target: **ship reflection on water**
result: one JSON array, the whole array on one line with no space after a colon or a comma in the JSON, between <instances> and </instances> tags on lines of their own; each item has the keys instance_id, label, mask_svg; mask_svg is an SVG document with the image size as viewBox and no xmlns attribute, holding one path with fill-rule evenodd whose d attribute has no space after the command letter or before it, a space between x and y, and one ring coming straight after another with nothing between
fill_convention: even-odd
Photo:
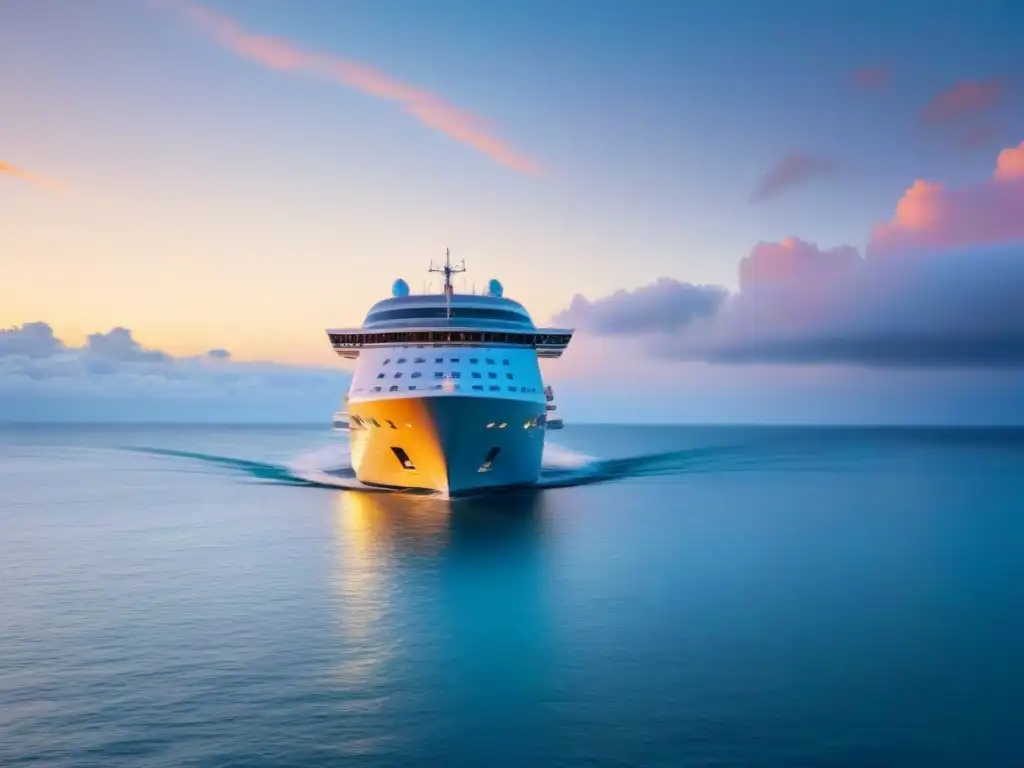
<instances>
[{"instance_id":1,"label":"ship reflection on water","mask_svg":"<svg viewBox=\"0 0 1024 768\"><path fill-rule=\"evenodd\" d=\"M510 551L531 543L538 544L545 524L543 491L525 490L515 493L451 500L429 495L421 495L348 491L337 496L337 525L339 541L343 547L365 556L372 552L374 556L401 555L432 555L448 560L469 556L475 557L486 551Z\"/></svg>"},{"instance_id":2,"label":"ship reflection on water","mask_svg":"<svg viewBox=\"0 0 1024 768\"><path fill-rule=\"evenodd\" d=\"M393 723L387 731L362 734L375 751L391 752L406 738L418 742L461 743L470 755L486 738L515 738L503 729L524 727L524 720L543 730L545 726L536 702L550 698L554 651L545 542L549 528L542 493L529 493L455 501L382 493L343 492L337 496L336 531L338 553L335 589L340 656L331 676L339 692L359 697L367 724ZM458 723L467 736L446 732L447 723Z\"/></svg>"}]
</instances>

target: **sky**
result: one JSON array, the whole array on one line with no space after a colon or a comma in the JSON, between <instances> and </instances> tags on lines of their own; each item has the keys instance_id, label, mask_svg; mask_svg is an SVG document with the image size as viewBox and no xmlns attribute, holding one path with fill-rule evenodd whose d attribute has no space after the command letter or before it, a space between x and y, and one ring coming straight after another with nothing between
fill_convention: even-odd
<instances>
[{"instance_id":1,"label":"sky","mask_svg":"<svg viewBox=\"0 0 1024 768\"><path fill-rule=\"evenodd\" d=\"M467 263L467 290L498 277L539 323L557 322L578 328L567 355L544 366L566 418L594 421L1024 422L1024 78L1024 5L1012 2L714 2L575 0L483 4L469 0L206 0L0 0L0 330L0 418L327 419L348 376L326 342L325 327L357 325L398 276L422 290L428 265L448 248ZM623 389L642 396L643 408L624 408Z\"/></svg>"}]
</instances>

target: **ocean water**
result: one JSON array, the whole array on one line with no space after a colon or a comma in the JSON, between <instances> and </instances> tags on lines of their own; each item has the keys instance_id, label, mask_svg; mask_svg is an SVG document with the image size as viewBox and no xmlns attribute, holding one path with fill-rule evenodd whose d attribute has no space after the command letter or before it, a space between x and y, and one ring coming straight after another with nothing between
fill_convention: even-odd
<instances>
[{"instance_id":1,"label":"ocean water","mask_svg":"<svg viewBox=\"0 0 1024 768\"><path fill-rule=\"evenodd\" d=\"M542 490L454 501L351 489L343 438L321 428L0 426L0 766L62 766L912 766L1024 766L1024 431L572 426L552 436Z\"/></svg>"}]
</instances>

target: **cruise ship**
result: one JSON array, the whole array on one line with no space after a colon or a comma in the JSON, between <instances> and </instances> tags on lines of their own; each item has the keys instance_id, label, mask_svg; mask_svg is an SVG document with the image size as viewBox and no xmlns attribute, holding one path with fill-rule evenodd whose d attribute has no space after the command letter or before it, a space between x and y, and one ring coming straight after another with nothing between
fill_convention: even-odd
<instances>
[{"instance_id":1,"label":"cruise ship","mask_svg":"<svg viewBox=\"0 0 1024 768\"><path fill-rule=\"evenodd\" d=\"M504 296L501 283L491 279L484 294L454 292L452 277L466 270L464 262L454 266L447 250L444 264L427 270L443 276L442 292L412 295L405 280L395 280L391 295L370 308L362 327L327 329L330 342L340 357L357 361L343 409L334 415L335 428L349 431L352 462L358 480L366 485L400 489L423 489L449 496L534 484L539 479L545 432L563 427L560 419L548 416L556 409L552 389L543 382L538 358L559 358L572 338L573 329L537 328L523 305Z\"/></svg>"}]
</instances>

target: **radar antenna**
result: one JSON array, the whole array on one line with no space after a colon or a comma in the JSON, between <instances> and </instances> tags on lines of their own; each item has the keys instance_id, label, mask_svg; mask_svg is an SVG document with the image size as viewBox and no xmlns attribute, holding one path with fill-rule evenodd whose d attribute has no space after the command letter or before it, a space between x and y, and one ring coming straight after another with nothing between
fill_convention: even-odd
<instances>
[{"instance_id":1,"label":"radar antenna","mask_svg":"<svg viewBox=\"0 0 1024 768\"><path fill-rule=\"evenodd\" d=\"M446 315L449 320L451 317L450 299L454 292L451 278L452 276L466 271L464 259L457 265L452 265L450 257L450 249L446 248L446 261L441 267L434 267L432 261L428 272L434 272L444 274L444 293L446 297Z\"/></svg>"}]
</instances>

